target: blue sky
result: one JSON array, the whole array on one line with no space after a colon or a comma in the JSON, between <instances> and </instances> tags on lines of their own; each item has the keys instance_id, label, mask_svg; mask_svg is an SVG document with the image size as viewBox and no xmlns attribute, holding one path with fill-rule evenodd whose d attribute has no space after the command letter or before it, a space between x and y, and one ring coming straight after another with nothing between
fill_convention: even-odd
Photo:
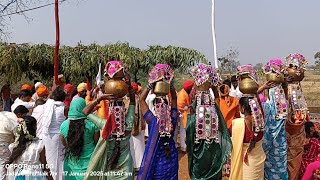
<instances>
[{"instance_id":1,"label":"blue sky","mask_svg":"<svg viewBox=\"0 0 320 180\"><path fill-rule=\"evenodd\" d=\"M80 41L85 44L93 43L104 44L120 41L126 41L139 48L145 48L149 45L159 44L164 46L173 45L196 49L205 54L210 61L213 57L211 30L211 0L82 0L69 0L60 6L61 45L74 45ZM320 50L320 31L319 14L320 0L303 1L299 0L237 0L216 0L216 31L218 56L222 55L231 47L237 48L240 52L239 59L242 64L264 62L271 58L283 58L289 53L299 52L305 55L311 64L315 63L313 57L316 52ZM55 40L54 17L53 5L25 14L30 18L27 22L24 17L19 15L12 16L8 23L8 29L11 33L8 41L20 43L43 43L54 44Z\"/></svg>"}]
</instances>

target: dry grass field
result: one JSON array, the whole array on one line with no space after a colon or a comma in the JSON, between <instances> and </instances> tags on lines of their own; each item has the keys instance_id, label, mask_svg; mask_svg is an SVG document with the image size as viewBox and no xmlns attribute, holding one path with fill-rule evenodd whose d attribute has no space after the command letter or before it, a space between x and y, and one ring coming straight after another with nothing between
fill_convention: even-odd
<instances>
[{"instance_id":1,"label":"dry grass field","mask_svg":"<svg viewBox=\"0 0 320 180\"><path fill-rule=\"evenodd\" d=\"M305 78L303 82L302 83L302 88L305 96L308 103L308 106L313 107L319 107L320 105L320 75L318 74L307 73ZM318 113L320 113L319 111Z\"/></svg>"}]
</instances>

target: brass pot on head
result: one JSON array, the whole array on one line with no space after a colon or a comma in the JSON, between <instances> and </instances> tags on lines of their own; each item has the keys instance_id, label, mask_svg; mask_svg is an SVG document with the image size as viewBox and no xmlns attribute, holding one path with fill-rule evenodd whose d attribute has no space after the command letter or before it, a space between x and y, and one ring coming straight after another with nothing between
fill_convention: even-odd
<instances>
[{"instance_id":1,"label":"brass pot on head","mask_svg":"<svg viewBox=\"0 0 320 180\"><path fill-rule=\"evenodd\" d=\"M272 81L270 82L278 83L279 84L284 82L284 76L282 75L278 77L277 75L276 77L276 73L275 73L271 72L273 73L268 73L266 76L267 81Z\"/></svg>"},{"instance_id":2,"label":"brass pot on head","mask_svg":"<svg viewBox=\"0 0 320 180\"><path fill-rule=\"evenodd\" d=\"M288 68L287 71L288 72L288 76L292 76L293 77L293 81L302 81L304 78L304 70L302 69L300 70L292 68Z\"/></svg>"},{"instance_id":3,"label":"brass pot on head","mask_svg":"<svg viewBox=\"0 0 320 180\"><path fill-rule=\"evenodd\" d=\"M251 78L246 74L245 75L241 75L241 81L239 83L239 90L244 94L256 94L258 89L259 88L257 83Z\"/></svg>"},{"instance_id":4,"label":"brass pot on head","mask_svg":"<svg viewBox=\"0 0 320 180\"><path fill-rule=\"evenodd\" d=\"M112 77L114 78L109 79L105 84L105 93L107 94L111 94L116 98L121 98L128 94L128 87L127 83L123 80L124 76L124 75L123 71L119 71Z\"/></svg>"},{"instance_id":5,"label":"brass pot on head","mask_svg":"<svg viewBox=\"0 0 320 180\"><path fill-rule=\"evenodd\" d=\"M200 91L208 91L210 89L211 85L211 83L207 81L201 85L197 86L197 90Z\"/></svg>"},{"instance_id":6,"label":"brass pot on head","mask_svg":"<svg viewBox=\"0 0 320 180\"><path fill-rule=\"evenodd\" d=\"M169 94L170 90L170 84L164 81L159 81L155 83L154 92L157 96L165 96Z\"/></svg>"}]
</instances>

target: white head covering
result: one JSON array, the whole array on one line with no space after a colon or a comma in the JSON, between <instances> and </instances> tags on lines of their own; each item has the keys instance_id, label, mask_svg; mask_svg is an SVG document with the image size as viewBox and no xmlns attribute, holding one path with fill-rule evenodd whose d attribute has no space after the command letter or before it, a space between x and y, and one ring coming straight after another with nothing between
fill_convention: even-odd
<instances>
[{"instance_id":1,"label":"white head covering","mask_svg":"<svg viewBox=\"0 0 320 180\"><path fill-rule=\"evenodd\" d=\"M35 89L37 89L40 85L44 85L40 82L37 82L35 85Z\"/></svg>"}]
</instances>

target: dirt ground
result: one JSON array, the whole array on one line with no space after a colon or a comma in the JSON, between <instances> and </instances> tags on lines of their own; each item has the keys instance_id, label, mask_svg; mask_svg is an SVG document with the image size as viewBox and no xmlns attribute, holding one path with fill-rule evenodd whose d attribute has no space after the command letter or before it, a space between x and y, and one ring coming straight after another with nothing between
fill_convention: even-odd
<instances>
[{"instance_id":1,"label":"dirt ground","mask_svg":"<svg viewBox=\"0 0 320 180\"><path fill-rule=\"evenodd\" d=\"M179 150L179 170L178 179L181 180L190 180L188 169L188 159L187 154L182 152L182 151ZM223 177L223 180L227 180L229 178Z\"/></svg>"},{"instance_id":2,"label":"dirt ground","mask_svg":"<svg viewBox=\"0 0 320 180\"><path fill-rule=\"evenodd\" d=\"M187 154L180 151L179 152L179 170L178 179L181 180L190 180L189 174L188 171L188 159Z\"/></svg>"}]
</instances>

